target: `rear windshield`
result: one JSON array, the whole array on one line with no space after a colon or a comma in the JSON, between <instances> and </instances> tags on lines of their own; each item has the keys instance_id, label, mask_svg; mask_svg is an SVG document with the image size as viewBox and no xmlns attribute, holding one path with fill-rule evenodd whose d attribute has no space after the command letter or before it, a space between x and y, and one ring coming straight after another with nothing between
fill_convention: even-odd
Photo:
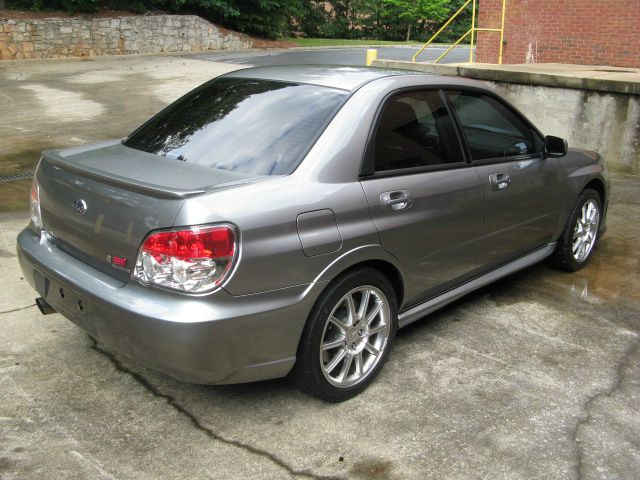
<instances>
[{"instance_id":1,"label":"rear windshield","mask_svg":"<svg viewBox=\"0 0 640 480\"><path fill-rule=\"evenodd\" d=\"M232 78L219 78L199 87L166 108L137 130L124 142L126 146L180 161L240 173L258 175L274 175L289 174L294 170L325 124L347 95L345 91L320 86L267 80Z\"/></svg>"}]
</instances>

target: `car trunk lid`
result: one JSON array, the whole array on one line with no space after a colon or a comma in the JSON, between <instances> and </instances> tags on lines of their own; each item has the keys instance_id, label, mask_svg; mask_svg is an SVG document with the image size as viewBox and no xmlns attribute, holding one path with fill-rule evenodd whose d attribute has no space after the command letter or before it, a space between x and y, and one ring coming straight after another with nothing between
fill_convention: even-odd
<instances>
[{"instance_id":1,"label":"car trunk lid","mask_svg":"<svg viewBox=\"0 0 640 480\"><path fill-rule=\"evenodd\" d=\"M171 227L185 199L206 192L258 180L259 178L184 163L129 148L117 141L59 151L45 151L37 172L43 225L51 239L60 248L90 265L123 281L128 280L141 242L150 231Z\"/></svg>"}]
</instances>

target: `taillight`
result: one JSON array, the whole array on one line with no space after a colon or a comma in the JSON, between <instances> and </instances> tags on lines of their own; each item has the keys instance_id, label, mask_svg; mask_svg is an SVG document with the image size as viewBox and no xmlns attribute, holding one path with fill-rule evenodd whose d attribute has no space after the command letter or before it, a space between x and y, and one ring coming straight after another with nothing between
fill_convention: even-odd
<instances>
[{"instance_id":1,"label":"taillight","mask_svg":"<svg viewBox=\"0 0 640 480\"><path fill-rule=\"evenodd\" d=\"M39 190L39 186L36 179L35 174L32 183L30 197L30 210L31 222L34 227L41 230L43 226L42 223L40 205Z\"/></svg>"},{"instance_id":2,"label":"taillight","mask_svg":"<svg viewBox=\"0 0 640 480\"><path fill-rule=\"evenodd\" d=\"M137 257L133 277L143 282L186 292L200 293L212 290L223 282L230 270L237 254L236 235L232 227L225 225L203 227L192 227L185 229L166 231L159 231L148 236L143 243Z\"/></svg>"}]
</instances>

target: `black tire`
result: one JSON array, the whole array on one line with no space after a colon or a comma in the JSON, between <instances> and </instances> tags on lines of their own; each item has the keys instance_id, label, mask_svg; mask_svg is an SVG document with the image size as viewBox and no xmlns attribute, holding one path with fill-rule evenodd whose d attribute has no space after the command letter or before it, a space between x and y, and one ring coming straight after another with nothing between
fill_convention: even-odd
<instances>
[{"instance_id":1,"label":"black tire","mask_svg":"<svg viewBox=\"0 0 640 480\"><path fill-rule=\"evenodd\" d=\"M396 334L398 309L396 295L388 278L375 269L365 268L346 273L332 282L320 296L310 314L301 338L297 354L297 360L291 375L292 379L301 390L330 402L339 402L347 400L359 394L374 380L388 357ZM337 317L348 314L348 296L352 301L355 322L351 322L350 328L346 330L333 323L329 318L332 313ZM382 346L378 359L370 350L372 346L371 341ZM330 350L322 350L322 344L327 345L333 341L345 343ZM339 358L344 349L344 360L338 361L331 373L326 370ZM341 370L337 377L343 377L342 381L330 375ZM382 344L380 335L386 334L386 341ZM381 302L378 315L372 317ZM374 318L370 323L365 322L368 316ZM330 335L335 335L335 340L326 340ZM366 328L365 334L358 326ZM382 328L382 333L372 333ZM366 311L360 316L362 308ZM384 326L386 321L388 331ZM384 307L385 300L388 308Z\"/></svg>"},{"instance_id":2,"label":"black tire","mask_svg":"<svg viewBox=\"0 0 640 480\"><path fill-rule=\"evenodd\" d=\"M586 265L594 250L598 240L599 236L600 223L602 219L602 208L600 196L594 189L585 189L580 195L572 211L567 224L559 239L555 250L551 258L551 264L556 268L571 272L577 271ZM595 232L595 238L592 245L589 249L584 258L577 258L573 251L574 234L576 230L578 222L582 217L582 208L590 202L594 202L597 206L598 220L594 228Z\"/></svg>"}]
</instances>

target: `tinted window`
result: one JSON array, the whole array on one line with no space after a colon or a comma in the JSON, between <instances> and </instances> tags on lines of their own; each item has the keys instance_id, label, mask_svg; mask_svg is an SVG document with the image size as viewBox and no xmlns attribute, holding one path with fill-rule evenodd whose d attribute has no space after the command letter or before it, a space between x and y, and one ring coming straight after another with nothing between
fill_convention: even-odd
<instances>
[{"instance_id":1,"label":"tinted window","mask_svg":"<svg viewBox=\"0 0 640 480\"><path fill-rule=\"evenodd\" d=\"M320 86L253 79L219 78L203 85L168 107L131 135L125 142L126 146L185 162L242 173L261 175L291 174L327 120L346 96L346 92Z\"/></svg>"},{"instance_id":2,"label":"tinted window","mask_svg":"<svg viewBox=\"0 0 640 480\"><path fill-rule=\"evenodd\" d=\"M391 98L385 105L376 129L374 151L376 171L392 170L437 165L463 161L458 143L453 130L453 123L441 98L437 91L402 93Z\"/></svg>"},{"instance_id":3,"label":"tinted window","mask_svg":"<svg viewBox=\"0 0 640 480\"><path fill-rule=\"evenodd\" d=\"M500 102L492 97L472 92L449 92L449 96L463 128L471 153L473 160L529 154L538 152L538 145L536 141L534 132L510 109Z\"/></svg>"}]
</instances>

